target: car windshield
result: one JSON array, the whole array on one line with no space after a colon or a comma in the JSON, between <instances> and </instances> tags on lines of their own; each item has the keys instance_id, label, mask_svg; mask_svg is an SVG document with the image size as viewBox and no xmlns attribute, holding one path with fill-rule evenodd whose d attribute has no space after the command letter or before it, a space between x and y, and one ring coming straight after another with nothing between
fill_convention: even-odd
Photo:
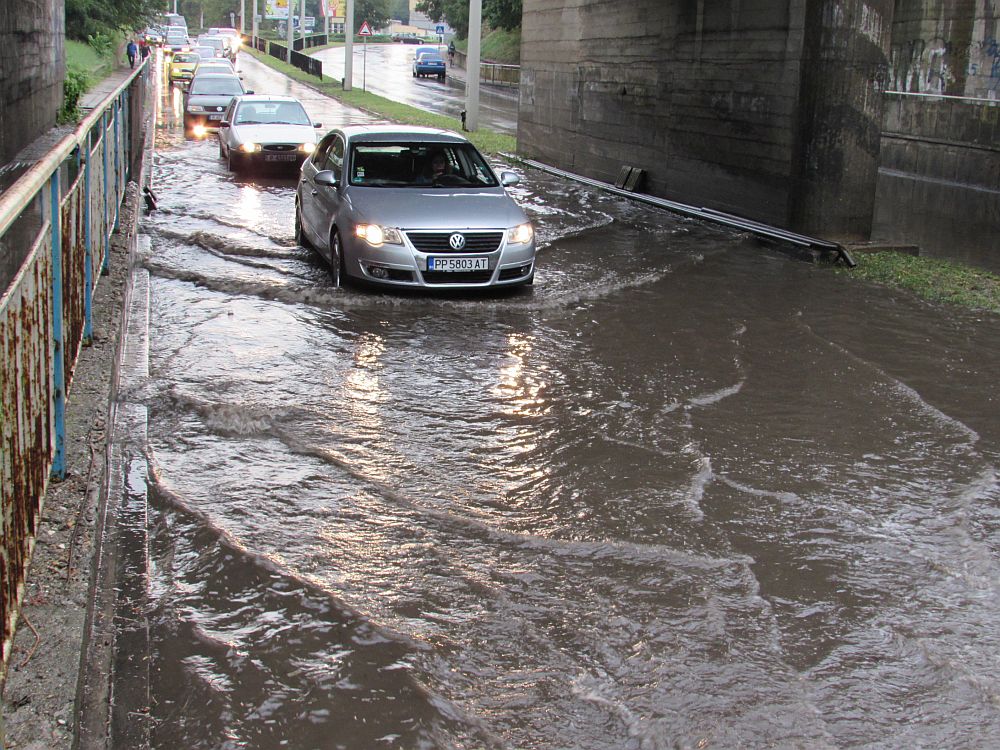
<instances>
[{"instance_id":1,"label":"car windshield","mask_svg":"<svg viewBox=\"0 0 1000 750\"><path fill-rule=\"evenodd\" d=\"M311 122L300 102L243 102L239 107L235 116L234 124L282 124L311 126Z\"/></svg>"},{"instance_id":2,"label":"car windshield","mask_svg":"<svg viewBox=\"0 0 1000 750\"><path fill-rule=\"evenodd\" d=\"M499 184L482 155L470 143L398 142L365 142L353 144L349 171L350 185L381 188L390 187L495 187Z\"/></svg>"},{"instance_id":3,"label":"car windshield","mask_svg":"<svg viewBox=\"0 0 1000 750\"><path fill-rule=\"evenodd\" d=\"M188 53L179 53L174 56L174 63L196 63L200 60L200 56L198 54Z\"/></svg>"},{"instance_id":4,"label":"car windshield","mask_svg":"<svg viewBox=\"0 0 1000 750\"><path fill-rule=\"evenodd\" d=\"M210 78L195 78L190 90L190 95L229 95L236 96L244 93L241 84L237 78L230 76L222 76Z\"/></svg>"}]
</instances>

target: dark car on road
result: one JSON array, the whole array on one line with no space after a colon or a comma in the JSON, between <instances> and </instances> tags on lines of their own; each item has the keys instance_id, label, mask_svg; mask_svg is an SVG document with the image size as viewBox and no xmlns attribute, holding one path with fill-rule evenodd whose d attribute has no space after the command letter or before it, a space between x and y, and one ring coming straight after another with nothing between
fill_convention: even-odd
<instances>
[{"instance_id":1,"label":"dark car on road","mask_svg":"<svg viewBox=\"0 0 1000 750\"><path fill-rule=\"evenodd\" d=\"M233 97L254 93L245 89L239 78L235 75L227 73L196 73L186 93L183 121L185 133L197 137L203 137L207 132L217 130L224 118L224 114Z\"/></svg>"}]
</instances>

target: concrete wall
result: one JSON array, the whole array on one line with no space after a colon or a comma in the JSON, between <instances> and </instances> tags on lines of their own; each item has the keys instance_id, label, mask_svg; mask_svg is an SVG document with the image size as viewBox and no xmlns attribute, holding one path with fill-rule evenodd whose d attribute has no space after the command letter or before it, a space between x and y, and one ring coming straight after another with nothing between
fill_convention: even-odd
<instances>
[{"instance_id":1,"label":"concrete wall","mask_svg":"<svg viewBox=\"0 0 1000 750\"><path fill-rule=\"evenodd\" d=\"M62 102L62 84L65 74L65 6L61 0L3 0L0 4L0 165L7 163L26 145L55 124L57 114Z\"/></svg>"},{"instance_id":2,"label":"concrete wall","mask_svg":"<svg viewBox=\"0 0 1000 750\"><path fill-rule=\"evenodd\" d=\"M624 163L647 170L646 192L809 232L842 238L864 236L870 227L877 169L881 110L893 1L887 0L524 0L518 145L521 154L612 183Z\"/></svg>"}]
</instances>

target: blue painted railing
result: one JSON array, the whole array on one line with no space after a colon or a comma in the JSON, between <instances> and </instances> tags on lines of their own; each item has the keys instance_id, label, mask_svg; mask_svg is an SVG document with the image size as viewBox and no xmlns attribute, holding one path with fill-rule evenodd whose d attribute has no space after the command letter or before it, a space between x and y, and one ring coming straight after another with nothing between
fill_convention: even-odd
<instances>
[{"instance_id":1,"label":"blue painted railing","mask_svg":"<svg viewBox=\"0 0 1000 750\"><path fill-rule=\"evenodd\" d=\"M1 683L9 658L13 632L48 481L65 477L65 405L80 347L92 341L92 301L99 277L109 270L109 248L128 180L139 177L144 136L142 123L149 64L144 63L85 117L79 125L0 195L0 403L0 627L2 631Z\"/></svg>"}]
</instances>

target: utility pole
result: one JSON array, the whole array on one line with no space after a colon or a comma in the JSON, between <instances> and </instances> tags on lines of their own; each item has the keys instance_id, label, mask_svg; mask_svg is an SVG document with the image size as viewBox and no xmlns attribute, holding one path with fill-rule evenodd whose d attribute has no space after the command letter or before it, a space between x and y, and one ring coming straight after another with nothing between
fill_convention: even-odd
<instances>
[{"instance_id":1,"label":"utility pole","mask_svg":"<svg viewBox=\"0 0 1000 750\"><path fill-rule=\"evenodd\" d=\"M240 11L240 22L239 29L241 36L245 33L245 20L246 0L241 0Z\"/></svg>"},{"instance_id":2,"label":"utility pole","mask_svg":"<svg viewBox=\"0 0 1000 750\"><path fill-rule=\"evenodd\" d=\"M300 9L299 36L303 38L303 40L306 35L305 20L306 15L305 0L301 0Z\"/></svg>"},{"instance_id":3,"label":"utility pole","mask_svg":"<svg viewBox=\"0 0 1000 750\"><path fill-rule=\"evenodd\" d=\"M287 50L286 53L286 62L291 65L291 59L294 36L293 35L294 10L293 5L294 0L287 0L286 33Z\"/></svg>"},{"instance_id":4,"label":"utility pole","mask_svg":"<svg viewBox=\"0 0 1000 750\"><path fill-rule=\"evenodd\" d=\"M475 131L478 127L480 70L481 33L482 19L482 0L470 0L469 9L469 21L468 52L466 70L467 79L466 86L466 115L465 122L467 131Z\"/></svg>"},{"instance_id":5,"label":"utility pole","mask_svg":"<svg viewBox=\"0 0 1000 750\"><path fill-rule=\"evenodd\" d=\"M345 74L343 82L343 89L346 91L352 90L353 62L354 13L355 0L347 0L345 22Z\"/></svg>"},{"instance_id":6,"label":"utility pole","mask_svg":"<svg viewBox=\"0 0 1000 750\"><path fill-rule=\"evenodd\" d=\"M258 0L253 0L253 15L251 27L252 29L252 36L254 39L254 44L256 44L256 39L258 35Z\"/></svg>"}]
</instances>

